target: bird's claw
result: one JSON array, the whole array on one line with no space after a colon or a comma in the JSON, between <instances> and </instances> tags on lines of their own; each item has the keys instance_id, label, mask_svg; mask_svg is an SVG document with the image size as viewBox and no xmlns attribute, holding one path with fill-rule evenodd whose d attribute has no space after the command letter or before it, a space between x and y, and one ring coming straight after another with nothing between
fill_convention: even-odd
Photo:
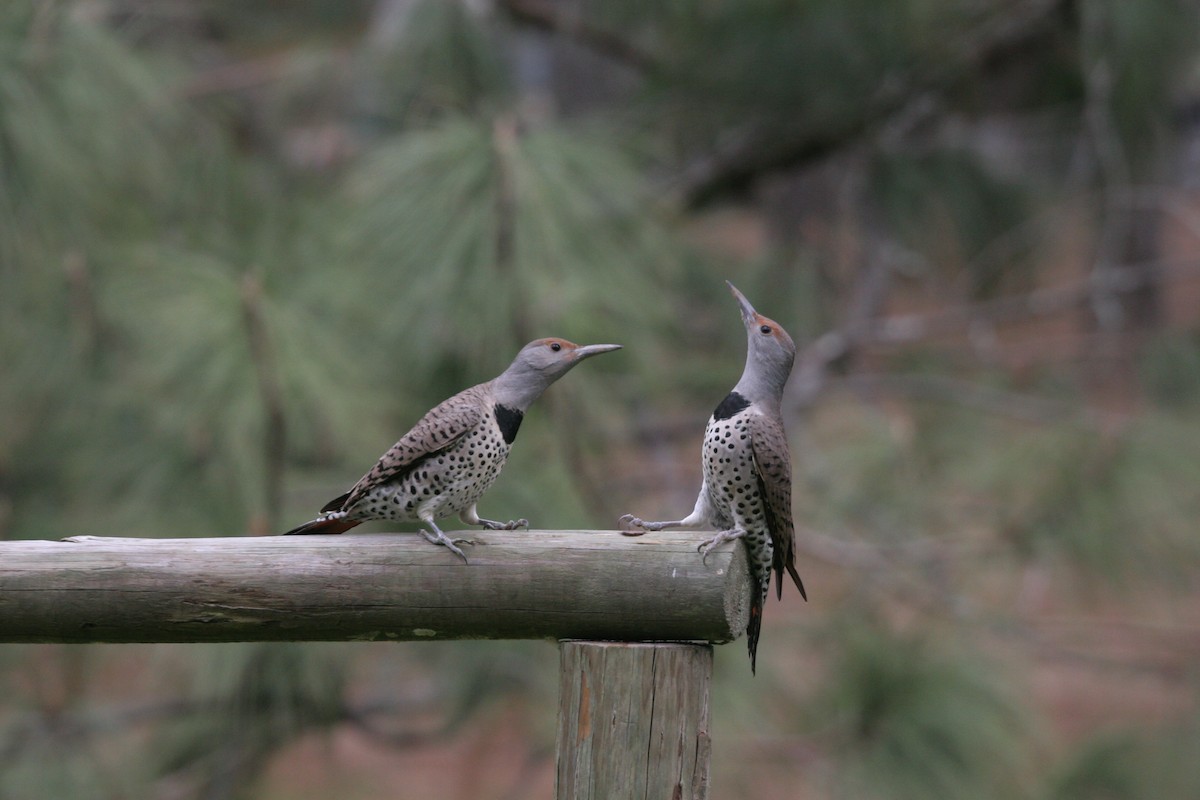
<instances>
[{"instance_id":1,"label":"bird's claw","mask_svg":"<svg viewBox=\"0 0 1200 800\"><path fill-rule=\"evenodd\" d=\"M736 530L724 531L698 545L697 550L702 556L702 563L706 565L708 555L716 548L726 542L742 538L743 532Z\"/></svg>"},{"instance_id":2,"label":"bird's claw","mask_svg":"<svg viewBox=\"0 0 1200 800\"><path fill-rule=\"evenodd\" d=\"M464 552L457 546L456 542L461 540L453 540L447 539L446 541L441 543L445 547L460 558L461 558L465 565L469 562Z\"/></svg>"},{"instance_id":3,"label":"bird's claw","mask_svg":"<svg viewBox=\"0 0 1200 800\"><path fill-rule=\"evenodd\" d=\"M632 514L624 514L618 520L618 528L621 534L627 536L640 536L645 534L650 528L648 523Z\"/></svg>"},{"instance_id":4,"label":"bird's claw","mask_svg":"<svg viewBox=\"0 0 1200 800\"><path fill-rule=\"evenodd\" d=\"M468 559L462 550L456 545L463 544L476 545L474 540L462 538L451 539L439 530L436 534L422 529L418 532L428 541L433 544L443 546L463 560L464 564L469 563Z\"/></svg>"},{"instance_id":5,"label":"bird's claw","mask_svg":"<svg viewBox=\"0 0 1200 800\"><path fill-rule=\"evenodd\" d=\"M529 525L528 520L522 518L517 520L511 520L506 523L492 520L485 520L481 519L479 524L486 530L503 530L507 531L516 530L521 528L528 529Z\"/></svg>"}]
</instances>

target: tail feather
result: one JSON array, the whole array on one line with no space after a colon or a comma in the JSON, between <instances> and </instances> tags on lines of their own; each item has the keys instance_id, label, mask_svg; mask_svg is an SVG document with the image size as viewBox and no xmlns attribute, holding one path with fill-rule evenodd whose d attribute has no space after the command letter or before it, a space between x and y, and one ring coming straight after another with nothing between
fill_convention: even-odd
<instances>
[{"instance_id":1,"label":"tail feather","mask_svg":"<svg viewBox=\"0 0 1200 800\"><path fill-rule=\"evenodd\" d=\"M790 562L786 564L788 572L792 578L803 599L807 602L807 595L802 581L794 564ZM779 575L780 580L777 585L781 600L782 589L781 584L782 575Z\"/></svg>"},{"instance_id":2,"label":"tail feather","mask_svg":"<svg viewBox=\"0 0 1200 800\"><path fill-rule=\"evenodd\" d=\"M807 602L807 595L802 581L795 566L793 558L790 552L784 557L776 550L773 567L774 568L777 599L782 601L783 581L784 568L792 578L803 599Z\"/></svg>"},{"instance_id":3,"label":"tail feather","mask_svg":"<svg viewBox=\"0 0 1200 800\"><path fill-rule=\"evenodd\" d=\"M344 506L350 495L350 491L348 491L328 502L320 511L324 514L325 513L334 512L343 510Z\"/></svg>"},{"instance_id":4,"label":"tail feather","mask_svg":"<svg viewBox=\"0 0 1200 800\"><path fill-rule=\"evenodd\" d=\"M747 627L748 647L751 664L752 675L756 673L756 653L761 630L763 607L763 598L761 593L756 592L751 604L750 617Z\"/></svg>"},{"instance_id":5,"label":"tail feather","mask_svg":"<svg viewBox=\"0 0 1200 800\"><path fill-rule=\"evenodd\" d=\"M359 520L348 519L344 518L320 518L313 520L286 532L282 535L331 534L340 534L360 524Z\"/></svg>"}]
</instances>

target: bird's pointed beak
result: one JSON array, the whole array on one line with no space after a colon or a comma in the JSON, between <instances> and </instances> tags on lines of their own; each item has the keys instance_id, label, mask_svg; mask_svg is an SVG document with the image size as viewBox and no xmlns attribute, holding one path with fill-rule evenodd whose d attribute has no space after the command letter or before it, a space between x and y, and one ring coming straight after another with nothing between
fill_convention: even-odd
<instances>
[{"instance_id":1,"label":"bird's pointed beak","mask_svg":"<svg viewBox=\"0 0 1200 800\"><path fill-rule=\"evenodd\" d=\"M757 313L754 308L745 296L730 282L726 281L727 286L738 303L744 323L749 324L756 319Z\"/></svg>"},{"instance_id":2,"label":"bird's pointed beak","mask_svg":"<svg viewBox=\"0 0 1200 800\"><path fill-rule=\"evenodd\" d=\"M575 362L599 354L622 349L622 346L617 344L595 344L593 345L587 345L578 347L574 352L575 356Z\"/></svg>"}]
</instances>

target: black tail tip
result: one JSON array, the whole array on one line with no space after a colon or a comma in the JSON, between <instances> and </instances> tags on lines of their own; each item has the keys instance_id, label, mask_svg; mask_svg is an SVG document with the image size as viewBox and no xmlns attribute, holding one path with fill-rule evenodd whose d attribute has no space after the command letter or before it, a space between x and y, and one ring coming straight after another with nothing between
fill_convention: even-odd
<instances>
[{"instance_id":1,"label":"black tail tip","mask_svg":"<svg viewBox=\"0 0 1200 800\"><path fill-rule=\"evenodd\" d=\"M343 519L316 519L285 532L280 535L331 535L340 534L360 523L356 521L350 521Z\"/></svg>"}]
</instances>

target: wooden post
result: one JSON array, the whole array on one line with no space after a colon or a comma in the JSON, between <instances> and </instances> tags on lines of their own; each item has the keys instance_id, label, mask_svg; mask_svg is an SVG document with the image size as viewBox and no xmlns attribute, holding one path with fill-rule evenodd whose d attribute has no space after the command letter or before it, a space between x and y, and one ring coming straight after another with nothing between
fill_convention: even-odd
<instances>
[{"instance_id":1,"label":"wooden post","mask_svg":"<svg viewBox=\"0 0 1200 800\"><path fill-rule=\"evenodd\" d=\"M563 641L560 646L560 699L557 741L556 800L707 800L711 746L709 735L709 689L712 676L713 654L711 645Z\"/></svg>"},{"instance_id":2,"label":"wooden post","mask_svg":"<svg viewBox=\"0 0 1200 800\"><path fill-rule=\"evenodd\" d=\"M610 531L467 532L478 544L466 548L470 564L414 535L363 535L197 539L107 539L83 536L61 541L0 542L0 642L173 642L345 640L422 640L463 638L587 640L562 642L557 784L559 800L705 800L709 791L709 690L712 674L712 644L734 640L746 629L751 589L744 546L727 544L703 560L695 550L711 533L680 531L633 538Z\"/></svg>"}]
</instances>

